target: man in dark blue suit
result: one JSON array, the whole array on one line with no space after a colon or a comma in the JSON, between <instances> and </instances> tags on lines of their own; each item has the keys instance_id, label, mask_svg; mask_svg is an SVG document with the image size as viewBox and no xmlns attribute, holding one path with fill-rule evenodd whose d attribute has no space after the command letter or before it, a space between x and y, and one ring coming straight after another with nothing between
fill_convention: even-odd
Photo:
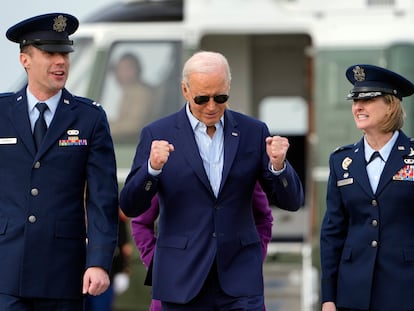
<instances>
[{"instance_id":1,"label":"man in dark blue suit","mask_svg":"<svg viewBox=\"0 0 414 311\"><path fill-rule=\"evenodd\" d=\"M69 72L69 53L73 51L73 42L67 37L78 28L78 20L72 15L61 13L53 13L30 18L11 27L6 34L9 40L20 44L20 62L27 72L28 84L17 93L1 94L0 100L0 311L31 311L35 310L72 311L83 310L83 294L98 295L107 290L113 254L116 245L118 218L118 194L114 151L107 120L103 109L91 100L74 96L64 88Z\"/></svg>"},{"instance_id":2,"label":"man in dark blue suit","mask_svg":"<svg viewBox=\"0 0 414 311\"><path fill-rule=\"evenodd\" d=\"M230 88L231 74L227 60L223 55L213 52L198 52L187 61L183 69L182 91L187 103L180 111L148 125L143 129L130 174L121 193L121 207L127 216L136 216L147 210L154 195L158 193L160 204L159 230L153 265L153 297L162 301L163 310L236 310L263 311L264 303L261 247L252 212L252 195L257 179L271 202L283 209L295 211L301 207L304 197L301 183L295 171L286 159L289 143L286 138L278 136L271 137L265 124L255 119L227 109Z\"/></svg>"}]
</instances>

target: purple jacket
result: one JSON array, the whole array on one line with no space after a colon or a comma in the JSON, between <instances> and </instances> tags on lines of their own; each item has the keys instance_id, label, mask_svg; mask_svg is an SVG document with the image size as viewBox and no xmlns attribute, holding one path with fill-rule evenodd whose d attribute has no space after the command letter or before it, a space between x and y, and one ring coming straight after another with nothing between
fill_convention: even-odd
<instances>
[{"instance_id":1,"label":"purple jacket","mask_svg":"<svg viewBox=\"0 0 414 311\"><path fill-rule=\"evenodd\" d=\"M131 219L131 225L132 235L144 265L148 268L151 262L155 248L156 241L155 222L158 216L159 212L158 198L156 195L152 200L150 208L142 214L136 217ZM260 237L262 248L262 255L264 261L267 253L267 246L272 236L272 225L273 219L271 211L266 195L263 191L259 183L256 184L253 194L253 215L255 220L255 224ZM157 300L152 300L151 304L150 311L161 311L161 302Z\"/></svg>"}]
</instances>

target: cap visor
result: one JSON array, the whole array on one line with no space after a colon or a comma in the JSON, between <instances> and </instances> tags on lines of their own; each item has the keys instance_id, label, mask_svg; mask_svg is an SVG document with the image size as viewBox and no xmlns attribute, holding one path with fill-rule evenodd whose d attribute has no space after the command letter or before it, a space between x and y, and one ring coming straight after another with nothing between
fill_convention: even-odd
<instances>
[{"instance_id":1,"label":"cap visor","mask_svg":"<svg viewBox=\"0 0 414 311\"><path fill-rule=\"evenodd\" d=\"M67 53L73 52L74 50L72 45L61 45L63 44L57 45L44 44L42 45L33 45L36 47L41 50L48 52Z\"/></svg>"}]
</instances>

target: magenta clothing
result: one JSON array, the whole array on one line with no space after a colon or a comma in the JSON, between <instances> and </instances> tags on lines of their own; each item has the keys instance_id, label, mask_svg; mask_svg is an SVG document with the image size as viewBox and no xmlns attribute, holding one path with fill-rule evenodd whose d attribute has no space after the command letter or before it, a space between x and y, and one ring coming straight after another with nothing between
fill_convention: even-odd
<instances>
[{"instance_id":1,"label":"magenta clothing","mask_svg":"<svg viewBox=\"0 0 414 311\"><path fill-rule=\"evenodd\" d=\"M155 230L155 221L159 214L159 210L158 197L155 195L151 202L151 207L147 211L140 215L136 217L131 219L131 229L133 238L135 242L137 248L140 254L143 264L148 268L151 262L155 248L156 241Z\"/></svg>"},{"instance_id":2,"label":"magenta clothing","mask_svg":"<svg viewBox=\"0 0 414 311\"><path fill-rule=\"evenodd\" d=\"M148 268L151 262L155 248L156 241L155 230L155 222L159 213L158 199L156 195L152 200L150 208L142 214L136 217L131 219L131 225L132 235L144 265ZM273 219L268 200L259 183L257 181L253 194L253 215L255 220L255 224L260 237L262 249L262 258L265 259L267 252L267 246L272 237L272 227ZM150 308L150 311L161 311L161 302L157 300L152 300Z\"/></svg>"}]
</instances>

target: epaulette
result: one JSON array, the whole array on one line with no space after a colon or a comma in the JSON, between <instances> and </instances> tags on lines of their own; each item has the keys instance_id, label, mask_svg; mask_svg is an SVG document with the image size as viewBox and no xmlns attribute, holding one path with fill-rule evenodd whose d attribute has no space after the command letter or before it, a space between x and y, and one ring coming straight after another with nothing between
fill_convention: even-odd
<instances>
[{"instance_id":1,"label":"epaulette","mask_svg":"<svg viewBox=\"0 0 414 311\"><path fill-rule=\"evenodd\" d=\"M78 96L74 96L75 99L80 102L83 103L96 107L101 107L101 104L95 101L94 101L89 98Z\"/></svg>"},{"instance_id":2,"label":"epaulette","mask_svg":"<svg viewBox=\"0 0 414 311\"><path fill-rule=\"evenodd\" d=\"M336 148L333 152L334 153L336 153L344 150L351 149L356 145L354 144L348 144L350 145L341 146Z\"/></svg>"}]
</instances>

